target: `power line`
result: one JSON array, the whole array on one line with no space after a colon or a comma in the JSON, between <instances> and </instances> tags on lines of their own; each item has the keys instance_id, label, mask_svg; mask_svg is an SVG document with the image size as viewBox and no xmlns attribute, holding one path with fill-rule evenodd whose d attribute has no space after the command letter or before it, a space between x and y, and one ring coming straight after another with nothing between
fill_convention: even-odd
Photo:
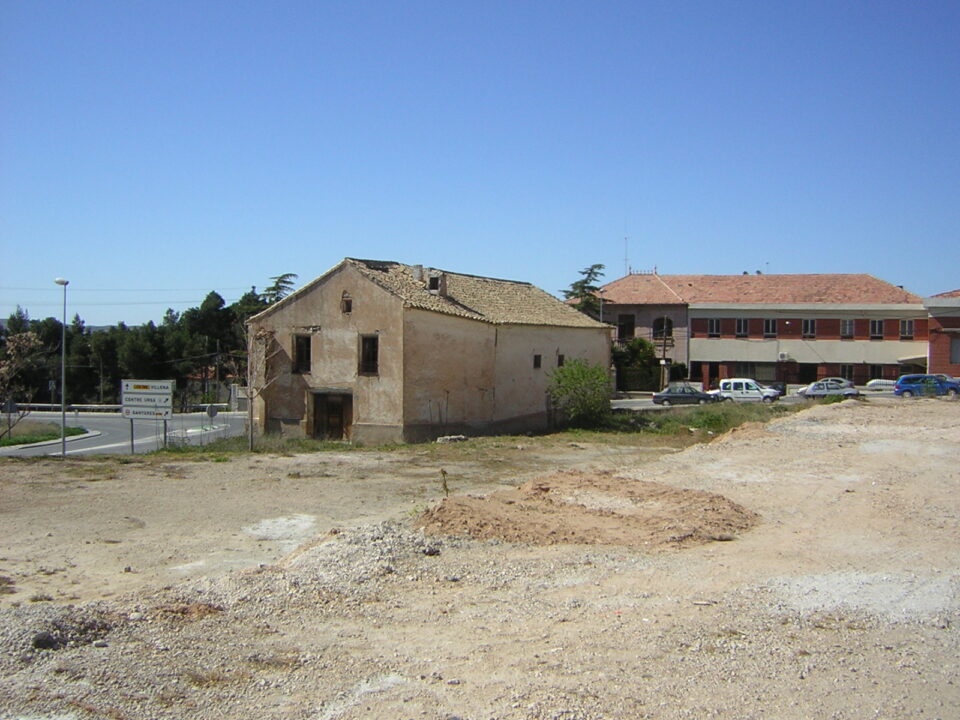
<instances>
[{"instance_id":1,"label":"power line","mask_svg":"<svg viewBox=\"0 0 960 720\"><path fill-rule=\"evenodd\" d=\"M210 288L108 288L93 288L83 287L70 290L71 294L75 293L92 292L219 292ZM48 292L51 290L47 287L20 287L0 286L0 291L8 290L21 291L37 291ZM236 291L249 289L248 285L239 287L220 288L227 291Z\"/></svg>"}]
</instances>

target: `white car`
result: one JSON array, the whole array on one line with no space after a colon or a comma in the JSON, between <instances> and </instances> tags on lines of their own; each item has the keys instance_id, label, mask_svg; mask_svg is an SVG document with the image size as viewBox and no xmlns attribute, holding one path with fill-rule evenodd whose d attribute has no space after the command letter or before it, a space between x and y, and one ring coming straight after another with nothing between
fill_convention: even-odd
<instances>
[{"instance_id":1,"label":"white car","mask_svg":"<svg viewBox=\"0 0 960 720\"><path fill-rule=\"evenodd\" d=\"M868 381L865 386L867 390L874 391L881 391L888 390L892 391L896 383L896 380L880 379L873 379Z\"/></svg>"},{"instance_id":2,"label":"white car","mask_svg":"<svg viewBox=\"0 0 960 720\"><path fill-rule=\"evenodd\" d=\"M725 401L748 402L762 402L771 403L778 399L780 395L778 390L764 386L752 379L746 378L730 378L721 380L719 390L711 391Z\"/></svg>"},{"instance_id":3,"label":"white car","mask_svg":"<svg viewBox=\"0 0 960 720\"><path fill-rule=\"evenodd\" d=\"M808 399L840 396L846 398L858 397L860 393L855 387L844 387L834 382L818 381L800 389L796 392L800 396Z\"/></svg>"}]
</instances>

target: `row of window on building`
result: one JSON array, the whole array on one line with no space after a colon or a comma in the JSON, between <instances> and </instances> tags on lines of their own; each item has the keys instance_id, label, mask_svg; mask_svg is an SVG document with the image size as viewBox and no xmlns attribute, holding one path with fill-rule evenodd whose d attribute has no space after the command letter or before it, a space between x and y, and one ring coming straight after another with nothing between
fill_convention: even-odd
<instances>
[{"instance_id":1,"label":"row of window on building","mask_svg":"<svg viewBox=\"0 0 960 720\"><path fill-rule=\"evenodd\" d=\"M379 366L379 339L377 335L360 335L359 375L378 375ZM294 373L307 374L312 372L312 339L310 335L294 335L294 341L292 369ZM539 370L542 366L542 354L533 354L533 368ZM562 367L565 362L564 354L557 354L556 359L556 367Z\"/></svg>"},{"instance_id":2,"label":"row of window on building","mask_svg":"<svg viewBox=\"0 0 960 720\"><path fill-rule=\"evenodd\" d=\"M869 320L869 339L874 340L884 340L885 320ZM817 319L801 319L801 337L811 339L817 338ZM839 334L841 339L853 339L855 335L855 321L851 319L840 319L839 324ZM914 336L914 320L910 319L899 320L899 338L903 340L912 340ZM764 338L778 338L778 320L774 318L764 318L763 323L763 329L762 334ZM707 337L721 338L721 318L707 318ZM749 318L735 318L735 336L742 338L749 337Z\"/></svg>"},{"instance_id":3,"label":"row of window on building","mask_svg":"<svg viewBox=\"0 0 960 720\"><path fill-rule=\"evenodd\" d=\"M379 375L379 337L375 335L360 335L359 367L358 371L360 375ZM312 339L310 335L294 335L292 372L300 374L307 374L312 372Z\"/></svg>"}]
</instances>

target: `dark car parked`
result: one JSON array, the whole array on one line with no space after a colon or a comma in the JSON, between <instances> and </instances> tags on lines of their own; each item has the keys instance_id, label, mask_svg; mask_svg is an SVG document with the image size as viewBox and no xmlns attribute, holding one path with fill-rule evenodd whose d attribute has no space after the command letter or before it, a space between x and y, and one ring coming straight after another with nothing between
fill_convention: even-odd
<instances>
[{"instance_id":1,"label":"dark car parked","mask_svg":"<svg viewBox=\"0 0 960 720\"><path fill-rule=\"evenodd\" d=\"M660 392L656 393L652 396L652 402L666 406L684 404L705 404L716 402L721 399L718 395L703 392L691 386L681 385L679 386L671 386Z\"/></svg>"},{"instance_id":2,"label":"dark car parked","mask_svg":"<svg viewBox=\"0 0 960 720\"><path fill-rule=\"evenodd\" d=\"M960 383L954 380L947 380L940 376L928 374L912 374L900 376L894 387L894 395L907 398L917 396L941 396L956 397L960 392Z\"/></svg>"}]
</instances>

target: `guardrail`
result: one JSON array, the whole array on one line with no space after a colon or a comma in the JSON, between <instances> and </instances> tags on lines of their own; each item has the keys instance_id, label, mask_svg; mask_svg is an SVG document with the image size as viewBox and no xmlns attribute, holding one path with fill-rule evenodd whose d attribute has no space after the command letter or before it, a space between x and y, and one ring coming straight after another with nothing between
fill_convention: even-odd
<instances>
[{"instance_id":1,"label":"guardrail","mask_svg":"<svg viewBox=\"0 0 960 720\"><path fill-rule=\"evenodd\" d=\"M122 405L118 404L67 404L66 408L67 412L115 412L119 413L122 409ZM177 413L203 412L211 405L221 412L229 411L229 403L214 403L210 404L197 404L189 405L184 408L175 408L172 412ZM43 403L16 403L17 410L60 412L61 404ZM4 409L0 406L0 412Z\"/></svg>"}]
</instances>

